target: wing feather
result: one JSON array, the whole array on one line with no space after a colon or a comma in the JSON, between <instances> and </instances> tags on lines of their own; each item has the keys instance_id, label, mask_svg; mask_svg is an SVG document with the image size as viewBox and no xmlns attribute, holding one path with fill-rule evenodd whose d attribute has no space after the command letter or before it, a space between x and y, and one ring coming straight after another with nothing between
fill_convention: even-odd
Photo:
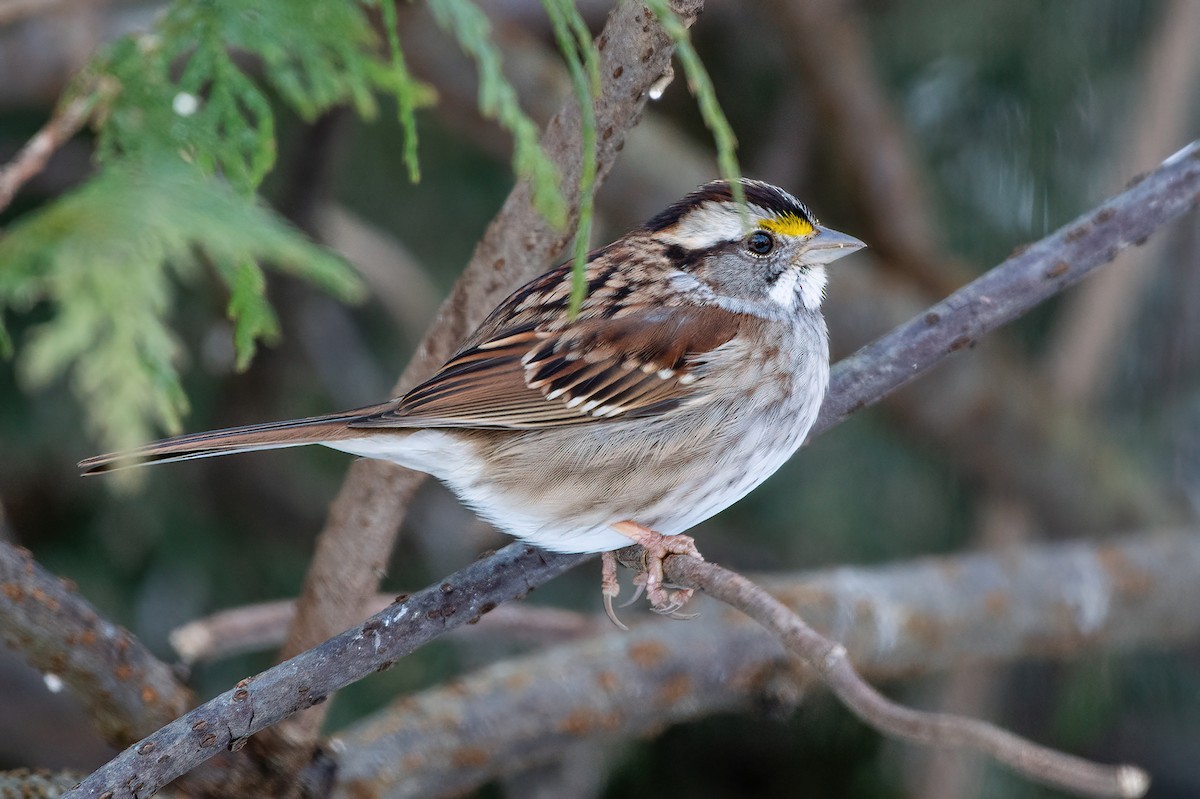
<instances>
[{"instance_id":1,"label":"wing feather","mask_svg":"<svg viewBox=\"0 0 1200 799\"><path fill-rule=\"evenodd\" d=\"M681 405L704 400L710 387L703 379L708 354L732 340L746 319L741 315L711 305L624 309L620 317L581 319L558 330L526 325L521 329L501 329L473 340L431 378L402 397L394 408L351 423L355 427L437 427L527 429L585 423L664 412Z\"/></svg>"}]
</instances>

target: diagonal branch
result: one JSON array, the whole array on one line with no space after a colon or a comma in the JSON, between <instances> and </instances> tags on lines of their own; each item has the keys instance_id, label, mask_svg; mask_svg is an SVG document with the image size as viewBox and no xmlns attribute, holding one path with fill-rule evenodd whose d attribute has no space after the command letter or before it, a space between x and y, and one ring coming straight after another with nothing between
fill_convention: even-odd
<instances>
[{"instance_id":1,"label":"diagonal branch","mask_svg":"<svg viewBox=\"0 0 1200 799\"><path fill-rule=\"evenodd\" d=\"M129 748L87 778L67 796L72 799L110 797L123 786L138 786L137 795L147 796L220 752L241 749L250 736L299 711L322 702L332 693L372 673L391 667L395 661L453 628L479 618L502 602L520 597L591 556L587 555L549 555L525 544L516 543L455 573L440 583L397 601L362 624L249 679L184 715Z\"/></svg>"},{"instance_id":2,"label":"diagonal branch","mask_svg":"<svg viewBox=\"0 0 1200 799\"><path fill-rule=\"evenodd\" d=\"M61 103L50 119L21 149L10 162L0 167L0 212L6 208L23 185L43 170L53 154L82 129L98 106L107 101L117 88L109 81L101 81Z\"/></svg>"},{"instance_id":3,"label":"diagonal branch","mask_svg":"<svg viewBox=\"0 0 1200 799\"><path fill-rule=\"evenodd\" d=\"M97 797L122 785L160 786L227 747L240 748L246 738L375 670L389 667L396 659L454 627L477 618L501 602L520 597L589 557L541 552L522 544L514 544L369 619L363 624L237 686L157 732L88 777L69 797ZM839 365L817 432L830 428L851 412L870 404L952 352L1016 316L1115 256L1124 247L1147 238L1154 230L1200 203L1200 145L1198 141L1168 159L1163 165L1099 208L1009 259L921 316Z\"/></svg>"},{"instance_id":4,"label":"diagonal branch","mask_svg":"<svg viewBox=\"0 0 1200 799\"><path fill-rule=\"evenodd\" d=\"M816 435L844 420L849 414L874 403L956 351L973 346L983 335L1000 327L1073 284L1098 267L1113 260L1122 250L1146 240L1158 228L1200 204L1200 141L1195 141L1166 160L1160 167L1119 194L1045 238L1029 246L910 321L840 362L832 378L829 394L810 435Z\"/></svg>"}]
</instances>

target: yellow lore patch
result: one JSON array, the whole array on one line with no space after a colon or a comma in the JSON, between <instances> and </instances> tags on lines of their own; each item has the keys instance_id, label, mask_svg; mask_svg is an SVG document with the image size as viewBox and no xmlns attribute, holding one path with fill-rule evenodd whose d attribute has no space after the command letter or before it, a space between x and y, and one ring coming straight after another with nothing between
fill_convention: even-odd
<instances>
[{"instance_id":1,"label":"yellow lore patch","mask_svg":"<svg viewBox=\"0 0 1200 799\"><path fill-rule=\"evenodd\" d=\"M810 235L814 232L814 226L808 221L794 214L786 214L784 215L758 220L758 227L783 235L797 237L802 237Z\"/></svg>"}]
</instances>

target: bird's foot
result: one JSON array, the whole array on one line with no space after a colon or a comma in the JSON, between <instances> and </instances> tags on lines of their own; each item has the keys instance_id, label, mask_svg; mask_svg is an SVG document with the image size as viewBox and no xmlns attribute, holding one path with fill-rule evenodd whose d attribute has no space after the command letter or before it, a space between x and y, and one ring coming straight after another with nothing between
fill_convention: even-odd
<instances>
[{"instance_id":1,"label":"bird's foot","mask_svg":"<svg viewBox=\"0 0 1200 799\"><path fill-rule=\"evenodd\" d=\"M694 590L689 588L673 588L666 584L663 565L665 560L672 555L688 555L704 560L691 537L683 535L664 535L632 521L624 521L613 525L614 529L643 547L644 555L641 572L633 580L638 589L626 605L636 600L645 591L653 610L674 619L693 619L695 614L683 614L678 611L693 597ZM610 618L620 627L625 627L616 617L612 609L612 600L619 591L616 576L616 555L604 552L602 584L606 610Z\"/></svg>"}]
</instances>

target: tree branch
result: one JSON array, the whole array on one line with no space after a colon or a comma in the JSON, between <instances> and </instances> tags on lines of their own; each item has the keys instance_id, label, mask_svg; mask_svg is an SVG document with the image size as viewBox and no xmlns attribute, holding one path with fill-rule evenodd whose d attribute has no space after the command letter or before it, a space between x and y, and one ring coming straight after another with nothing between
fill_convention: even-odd
<instances>
[{"instance_id":1,"label":"tree branch","mask_svg":"<svg viewBox=\"0 0 1200 799\"><path fill-rule=\"evenodd\" d=\"M744 612L778 638L795 655L803 660L853 713L876 730L901 739L945 748L974 750L1007 765L1030 779L1087 796L1136 798L1144 795L1149 786L1149 776L1134 766L1106 767L1041 746L983 721L952 715L917 711L890 701L863 679L855 669L844 646L818 633L785 605L745 577L719 566L690 556L676 556L665 561L666 576L672 584L700 590Z\"/></svg>"},{"instance_id":2,"label":"tree branch","mask_svg":"<svg viewBox=\"0 0 1200 799\"><path fill-rule=\"evenodd\" d=\"M9 205L19 189L45 167L51 156L84 126L97 106L108 98L116 88L105 82L101 82L59 105L50 119L18 152L10 162L0 167L0 212Z\"/></svg>"},{"instance_id":3,"label":"tree branch","mask_svg":"<svg viewBox=\"0 0 1200 799\"><path fill-rule=\"evenodd\" d=\"M94 728L113 746L124 746L177 717L193 701L190 693L175 677L170 667L158 660L129 633L102 618L68 581L59 579L38 565L27 550L0 541L0 626L6 644L23 653L34 668L61 678L84 708Z\"/></svg>"},{"instance_id":4,"label":"tree branch","mask_svg":"<svg viewBox=\"0 0 1200 799\"><path fill-rule=\"evenodd\" d=\"M505 774L556 759L566 747L653 734L662 727L718 713L802 700L815 678L749 619L700 594L693 602L700 615L695 621L635 624L632 632L609 634L487 666L450 683L402 698L336 736L337 797L384 796L392 798L461 795ZM1200 602L1200 536L1193 530L1130 537L1115 544L1076 543L1026 547L1005 553L930 558L873 568L838 568L815 573L763 577L764 588L812 625L844 643L859 672L877 681L941 672L957 664L1002 662L1031 657L1066 658L1093 651L1111 652L1185 644L1200 639L1200 617L1186 610Z\"/></svg>"},{"instance_id":5,"label":"tree branch","mask_svg":"<svg viewBox=\"0 0 1200 799\"><path fill-rule=\"evenodd\" d=\"M300 710L323 702L330 694L374 672L389 668L396 660L462 623L471 623L504 601L527 595L530 591L592 556L586 555L551 555L516 542L410 597L403 597L364 623L256 676L242 680L235 687L187 713L126 750L91 775L66 796L100 798L108 792L126 791L133 785L136 795L147 796L220 752L243 748L248 738Z\"/></svg>"},{"instance_id":6,"label":"tree branch","mask_svg":"<svg viewBox=\"0 0 1200 799\"><path fill-rule=\"evenodd\" d=\"M958 350L970 347L984 336L1074 283L1133 244L1143 243L1155 230L1200 204L1200 141L1195 141L1166 160L1160 167L1132 184L1129 188L1040 241L1023 248L1007 260L910 321L840 362L832 377L829 393L810 436L819 434L861 408L869 406Z\"/></svg>"}]
</instances>

